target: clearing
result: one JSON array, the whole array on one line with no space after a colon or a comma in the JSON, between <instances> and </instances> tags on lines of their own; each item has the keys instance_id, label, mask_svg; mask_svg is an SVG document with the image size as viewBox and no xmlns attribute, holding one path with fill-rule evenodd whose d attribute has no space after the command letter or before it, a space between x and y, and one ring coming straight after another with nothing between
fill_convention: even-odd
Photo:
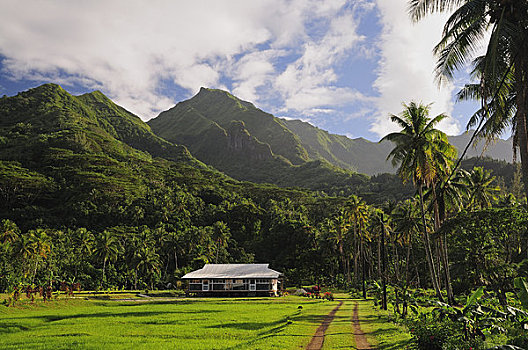
<instances>
[{"instance_id":1,"label":"clearing","mask_svg":"<svg viewBox=\"0 0 528 350\"><path fill-rule=\"evenodd\" d=\"M68 349L73 347L91 349L107 348L118 349L124 348L155 349L299 349L307 347L319 327L326 321L322 349L355 348L353 310L357 303L360 323L369 343L380 349L396 349L408 339L408 334L386 320L385 316L372 308L372 302L344 298L334 301L289 296L280 298L253 298L249 299L235 298L185 298L158 300L154 298L141 302L133 301L62 299L45 303L38 301L34 305L22 303L15 307L0 306L0 348L5 349L37 348L42 349ZM330 321L328 314L335 309L335 313Z\"/></svg>"}]
</instances>

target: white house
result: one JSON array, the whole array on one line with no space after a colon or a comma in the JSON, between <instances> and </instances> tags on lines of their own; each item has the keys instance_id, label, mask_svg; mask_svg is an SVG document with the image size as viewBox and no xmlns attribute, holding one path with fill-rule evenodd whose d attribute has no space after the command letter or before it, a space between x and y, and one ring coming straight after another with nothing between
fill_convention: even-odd
<instances>
[{"instance_id":1,"label":"white house","mask_svg":"<svg viewBox=\"0 0 528 350\"><path fill-rule=\"evenodd\" d=\"M279 279L282 274L269 268L269 264L205 264L203 268L189 273L183 276L182 279L188 282L187 289L187 293L205 296L220 295L245 296L276 296L279 289Z\"/></svg>"}]
</instances>

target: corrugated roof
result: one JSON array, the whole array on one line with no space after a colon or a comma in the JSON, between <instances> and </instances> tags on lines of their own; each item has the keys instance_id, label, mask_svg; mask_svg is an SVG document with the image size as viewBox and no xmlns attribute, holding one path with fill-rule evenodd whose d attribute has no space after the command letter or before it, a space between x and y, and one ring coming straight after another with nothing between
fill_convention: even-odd
<instances>
[{"instance_id":1,"label":"corrugated roof","mask_svg":"<svg viewBox=\"0 0 528 350\"><path fill-rule=\"evenodd\" d=\"M189 273L183 276L182 279L196 279L211 278L215 279L236 278L277 278L282 274L269 268L268 269L269 264L205 264L203 268Z\"/></svg>"}]
</instances>

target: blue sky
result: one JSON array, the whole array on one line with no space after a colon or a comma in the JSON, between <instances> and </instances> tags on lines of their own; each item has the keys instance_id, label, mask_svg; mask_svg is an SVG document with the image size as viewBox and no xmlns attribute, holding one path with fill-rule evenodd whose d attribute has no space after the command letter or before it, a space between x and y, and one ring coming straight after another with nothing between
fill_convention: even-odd
<instances>
[{"instance_id":1,"label":"blue sky","mask_svg":"<svg viewBox=\"0 0 528 350\"><path fill-rule=\"evenodd\" d=\"M431 51L439 38L446 15L437 15L413 25L407 15L407 2L403 0L302 0L148 1L113 0L73 1L48 1L28 0L3 3L0 19L0 94L12 95L45 82L59 83L73 95L99 89L119 104L147 120L195 94L201 86L224 89L266 111L281 117L301 119L334 133L376 140L396 128L389 121L388 114L401 112L401 103L415 100L433 104L432 114L446 113L452 117L440 126L449 134L457 134L464 130L467 120L476 107L475 103L455 104L452 97L468 79L466 72L461 72L458 80L439 89L433 74L435 61Z\"/></svg>"}]
</instances>

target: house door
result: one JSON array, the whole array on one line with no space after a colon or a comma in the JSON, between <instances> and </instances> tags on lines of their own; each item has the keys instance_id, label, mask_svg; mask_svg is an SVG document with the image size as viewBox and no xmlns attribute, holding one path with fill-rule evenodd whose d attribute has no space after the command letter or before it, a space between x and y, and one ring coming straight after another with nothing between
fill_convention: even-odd
<instances>
[{"instance_id":1,"label":"house door","mask_svg":"<svg viewBox=\"0 0 528 350\"><path fill-rule=\"evenodd\" d=\"M250 279L249 290L252 291L256 291L256 280L254 279Z\"/></svg>"},{"instance_id":2,"label":"house door","mask_svg":"<svg viewBox=\"0 0 528 350\"><path fill-rule=\"evenodd\" d=\"M202 280L202 291L209 291L209 280Z\"/></svg>"}]
</instances>

